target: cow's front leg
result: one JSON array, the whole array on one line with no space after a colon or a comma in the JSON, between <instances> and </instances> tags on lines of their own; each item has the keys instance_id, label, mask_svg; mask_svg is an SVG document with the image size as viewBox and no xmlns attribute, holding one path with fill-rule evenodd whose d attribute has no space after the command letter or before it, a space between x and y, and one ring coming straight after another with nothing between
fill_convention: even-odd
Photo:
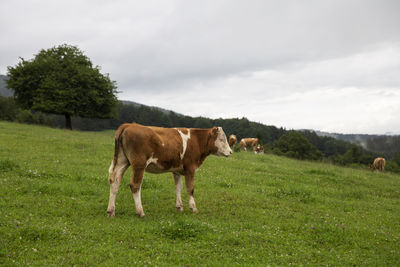
<instances>
[{"instance_id":1,"label":"cow's front leg","mask_svg":"<svg viewBox=\"0 0 400 267\"><path fill-rule=\"evenodd\" d=\"M176 195L176 208L181 212L183 212L183 206L181 198L181 192L183 187L181 177L179 174L173 173L175 185Z\"/></svg>"},{"instance_id":2,"label":"cow's front leg","mask_svg":"<svg viewBox=\"0 0 400 267\"><path fill-rule=\"evenodd\" d=\"M141 217L145 216L142 205L141 200L141 185L143 180L144 168L139 169L135 168L133 168L133 176L130 182L130 186L133 196L136 209L136 214Z\"/></svg>"},{"instance_id":3,"label":"cow's front leg","mask_svg":"<svg viewBox=\"0 0 400 267\"><path fill-rule=\"evenodd\" d=\"M195 213L199 212L198 211L194 200L194 172L189 174L188 173L185 177L185 180L187 192L189 196L189 206L191 210Z\"/></svg>"}]
</instances>

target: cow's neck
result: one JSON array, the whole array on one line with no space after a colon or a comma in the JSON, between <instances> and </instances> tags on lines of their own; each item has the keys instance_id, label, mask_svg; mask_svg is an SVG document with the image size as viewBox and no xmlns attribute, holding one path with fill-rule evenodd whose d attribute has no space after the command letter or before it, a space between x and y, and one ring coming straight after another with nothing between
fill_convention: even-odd
<instances>
[{"instance_id":1,"label":"cow's neck","mask_svg":"<svg viewBox=\"0 0 400 267\"><path fill-rule=\"evenodd\" d=\"M197 140L197 142L196 142L200 153L199 154L199 163L201 164L205 159L209 154L210 156L211 151L209 143L209 138L211 138L210 133L210 129L191 129L191 132L195 133L191 136L196 136Z\"/></svg>"}]
</instances>

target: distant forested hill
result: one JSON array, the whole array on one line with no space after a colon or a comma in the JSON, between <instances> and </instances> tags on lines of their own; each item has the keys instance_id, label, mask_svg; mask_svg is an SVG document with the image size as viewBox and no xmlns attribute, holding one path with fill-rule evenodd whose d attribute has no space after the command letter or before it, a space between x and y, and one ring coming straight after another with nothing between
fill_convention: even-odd
<instances>
[{"instance_id":1,"label":"distant forested hill","mask_svg":"<svg viewBox=\"0 0 400 267\"><path fill-rule=\"evenodd\" d=\"M348 142L360 145L365 147L368 139L379 137L379 135L358 134L349 134L331 133L319 131L314 131L320 136L326 136L331 137Z\"/></svg>"},{"instance_id":2,"label":"distant forested hill","mask_svg":"<svg viewBox=\"0 0 400 267\"><path fill-rule=\"evenodd\" d=\"M326 136L352 143L361 146L366 149L372 151L385 154L387 157L392 158L396 153L400 153L400 135L378 135L356 134L348 134L328 133L324 132L316 131L317 135L322 136Z\"/></svg>"}]
</instances>

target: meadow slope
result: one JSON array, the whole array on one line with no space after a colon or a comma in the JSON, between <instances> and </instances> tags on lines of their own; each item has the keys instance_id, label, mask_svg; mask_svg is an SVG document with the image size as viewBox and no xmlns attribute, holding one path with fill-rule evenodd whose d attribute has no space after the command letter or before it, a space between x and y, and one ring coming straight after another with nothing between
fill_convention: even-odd
<instances>
[{"instance_id":1,"label":"meadow slope","mask_svg":"<svg viewBox=\"0 0 400 267\"><path fill-rule=\"evenodd\" d=\"M141 219L135 216L133 199L129 188L130 170L126 173L117 198L115 218L108 218L106 211L109 193L108 170L113 154L113 131L101 132L81 132L4 122L0 123L0 266L110 265L114 266L153 265L160 266L183 265L193 266L270 265L331 265L394 266L400 264L400 176L389 173L372 173L368 170L338 167L330 164L294 160L272 155L257 155L243 152L234 154L229 158L208 157L195 176L195 200L200 213L192 214L188 208L186 191L183 195L185 213L176 212L174 186L172 174L145 175L141 199L147 217Z\"/></svg>"}]
</instances>

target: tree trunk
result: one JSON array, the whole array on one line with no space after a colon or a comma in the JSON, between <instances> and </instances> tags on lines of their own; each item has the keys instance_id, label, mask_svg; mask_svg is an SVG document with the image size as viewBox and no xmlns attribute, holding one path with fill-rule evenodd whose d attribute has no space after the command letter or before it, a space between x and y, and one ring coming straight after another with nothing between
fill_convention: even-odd
<instances>
[{"instance_id":1,"label":"tree trunk","mask_svg":"<svg viewBox=\"0 0 400 267\"><path fill-rule=\"evenodd\" d=\"M72 127L71 118L70 114L65 114L66 123L65 125L66 129L72 130Z\"/></svg>"}]
</instances>

